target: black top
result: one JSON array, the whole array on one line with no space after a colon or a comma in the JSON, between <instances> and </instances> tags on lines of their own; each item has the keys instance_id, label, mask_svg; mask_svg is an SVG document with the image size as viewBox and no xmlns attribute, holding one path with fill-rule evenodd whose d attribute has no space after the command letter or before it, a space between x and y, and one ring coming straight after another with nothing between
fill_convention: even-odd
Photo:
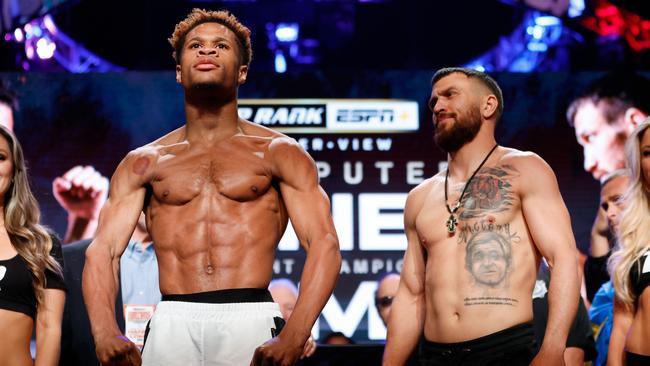
<instances>
[{"instance_id":1,"label":"black top","mask_svg":"<svg viewBox=\"0 0 650 366\"><path fill-rule=\"evenodd\" d=\"M607 263L611 254L610 250L606 255L599 257L588 256L584 266L584 276L588 301L593 301L595 295L602 285L606 282L610 280L610 278L607 267Z\"/></svg>"},{"instance_id":2,"label":"black top","mask_svg":"<svg viewBox=\"0 0 650 366\"><path fill-rule=\"evenodd\" d=\"M650 249L643 253L636 264L632 265L630 272L630 276L632 288L637 298L641 296L642 293L646 287L650 286L650 262L647 261L648 257L650 254Z\"/></svg>"},{"instance_id":3,"label":"black top","mask_svg":"<svg viewBox=\"0 0 650 366\"><path fill-rule=\"evenodd\" d=\"M594 360L597 355L594 338L587 310L581 297L580 296L577 312L572 324L567 338L566 347L570 347L581 348L584 352L584 360L589 361ZM540 271L537 278L544 281L543 290L533 300L533 323L537 340L538 348L542 344L545 334L546 327L548 319L548 296L547 289L549 284L550 276L548 272L544 271Z\"/></svg>"},{"instance_id":4,"label":"black top","mask_svg":"<svg viewBox=\"0 0 650 366\"><path fill-rule=\"evenodd\" d=\"M0 260L0 308L12 311L21 312L35 319L37 307L37 302L34 288L33 287L33 276L29 269L26 261L18 254L12 258L5 260ZM48 269L45 269L45 288L67 290L62 277ZM52 246L50 254L63 268L63 261L61 244L57 237L51 234Z\"/></svg>"}]
</instances>

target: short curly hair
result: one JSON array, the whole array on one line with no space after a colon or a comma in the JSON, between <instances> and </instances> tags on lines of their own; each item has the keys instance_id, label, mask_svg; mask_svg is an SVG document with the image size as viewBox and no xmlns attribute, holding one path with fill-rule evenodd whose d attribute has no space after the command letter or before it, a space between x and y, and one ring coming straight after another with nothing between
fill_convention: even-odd
<instances>
[{"instance_id":1,"label":"short curly hair","mask_svg":"<svg viewBox=\"0 0 650 366\"><path fill-rule=\"evenodd\" d=\"M199 25L205 23L218 23L230 29L235 35L239 46L241 62L249 67L252 57L252 51L250 35L251 33L250 29L245 26L233 15L229 12L224 10L216 11L210 11L202 9L194 8L187 17L176 25L172 36L168 39L174 50L172 55L177 65L180 64L180 60L183 46L187 35L190 31Z\"/></svg>"}]
</instances>

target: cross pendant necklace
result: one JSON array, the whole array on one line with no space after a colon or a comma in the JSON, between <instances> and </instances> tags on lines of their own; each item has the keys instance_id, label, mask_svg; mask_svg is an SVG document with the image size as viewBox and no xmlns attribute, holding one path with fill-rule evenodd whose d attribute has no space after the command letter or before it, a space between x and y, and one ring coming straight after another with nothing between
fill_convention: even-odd
<instances>
[{"instance_id":1,"label":"cross pendant necklace","mask_svg":"<svg viewBox=\"0 0 650 366\"><path fill-rule=\"evenodd\" d=\"M472 180L477 173L483 166L498 146L496 143L495 145L486 156L475 171L472 174L469 179L466 183L458 200L452 209L448 202L448 184L449 168L447 168L445 178L445 205L447 210L449 214L449 218L446 222L446 228L449 236L453 236L455 234L458 223L456 213L461 206L466 191Z\"/></svg>"}]
</instances>

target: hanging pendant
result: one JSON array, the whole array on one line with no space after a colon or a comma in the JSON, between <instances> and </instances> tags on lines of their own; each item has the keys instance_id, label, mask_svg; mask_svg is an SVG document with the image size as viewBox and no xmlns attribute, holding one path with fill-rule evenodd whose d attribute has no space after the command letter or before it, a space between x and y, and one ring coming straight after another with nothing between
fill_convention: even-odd
<instances>
[{"instance_id":1,"label":"hanging pendant","mask_svg":"<svg viewBox=\"0 0 650 366\"><path fill-rule=\"evenodd\" d=\"M458 223L454 213L451 213L446 223L447 230L449 235L452 236L454 235L456 231L456 227Z\"/></svg>"}]
</instances>

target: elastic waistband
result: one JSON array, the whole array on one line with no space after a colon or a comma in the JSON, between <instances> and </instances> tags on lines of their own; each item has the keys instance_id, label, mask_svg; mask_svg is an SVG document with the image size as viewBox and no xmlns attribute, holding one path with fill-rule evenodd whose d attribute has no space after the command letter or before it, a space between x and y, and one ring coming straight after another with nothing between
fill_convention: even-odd
<instances>
[{"instance_id":1,"label":"elastic waistband","mask_svg":"<svg viewBox=\"0 0 650 366\"><path fill-rule=\"evenodd\" d=\"M423 346L430 349L444 351L448 350L469 349L479 349L491 347L501 344L523 343L527 343L532 339L534 342L534 330L532 322L526 322L494 333L471 340L453 343L444 343L432 342L423 338Z\"/></svg>"},{"instance_id":2,"label":"elastic waistband","mask_svg":"<svg viewBox=\"0 0 650 366\"><path fill-rule=\"evenodd\" d=\"M162 295L161 301L190 302L194 303L215 304L240 303L274 302L270 293L267 289L251 288L241 288L239 289L229 289L206 292L187 294L172 294Z\"/></svg>"}]
</instances>

